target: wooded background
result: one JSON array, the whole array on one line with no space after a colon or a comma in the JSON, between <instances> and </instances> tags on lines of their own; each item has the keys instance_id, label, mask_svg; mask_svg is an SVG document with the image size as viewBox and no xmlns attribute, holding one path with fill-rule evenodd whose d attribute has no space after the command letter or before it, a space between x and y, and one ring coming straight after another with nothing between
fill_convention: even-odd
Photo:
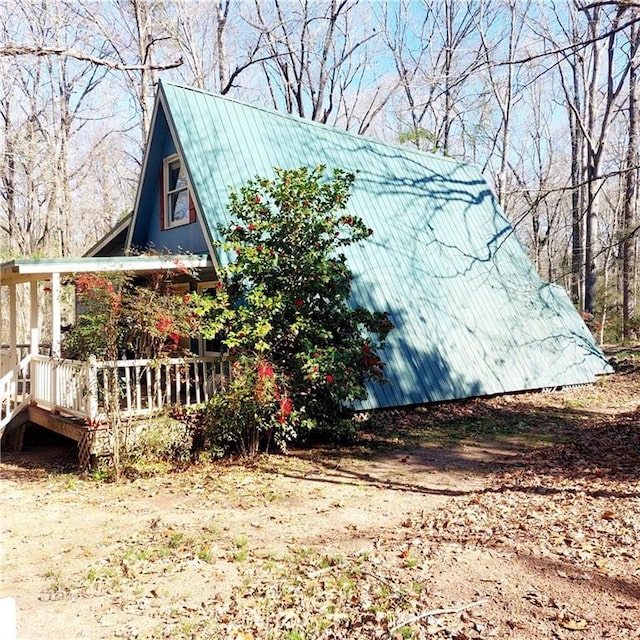
<instances>
[{"instance_id":1,"label":"wooded background","mask_svg":"<svg viewBox=\"0 0 640 640\"><path fill-rule=\"evenodd\" d=\"M543 278L565 286L601 341L636 340L640 323L637 316L639 227L638 78L640 59L640 0L398 0L385 2L365 0L110 0L0 0L0 154L0 258L77 255L87 249L132 208L159 77L206 89L391 142L406 144L478 164L494 187L495 193Z\"/></svg>"}]
</instances>

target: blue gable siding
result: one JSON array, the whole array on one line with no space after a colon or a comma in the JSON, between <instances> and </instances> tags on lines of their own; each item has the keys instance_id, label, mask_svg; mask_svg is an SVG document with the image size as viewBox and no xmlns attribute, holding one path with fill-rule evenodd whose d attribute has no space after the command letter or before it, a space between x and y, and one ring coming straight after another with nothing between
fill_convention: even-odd
<instances>
[{"instance_id":1,"label":"blue gable siding","mask_svg":"<svg viewBox=\"0 0 640 640\"><path fill-rule=\"evenodd\" d=\"M161 176L164 159L176 153L176 146L170 131L163 109L159 105L155 123L154 130L149 142L146 157L145 173L141 181L134 227L131 238L130 248L140 250L151 249L173 253L188 253L199 254L208 253L208 248L202 228L198 221L170 229L162 230L160 222L161 200Z\"/></svg>"}]
</instances>

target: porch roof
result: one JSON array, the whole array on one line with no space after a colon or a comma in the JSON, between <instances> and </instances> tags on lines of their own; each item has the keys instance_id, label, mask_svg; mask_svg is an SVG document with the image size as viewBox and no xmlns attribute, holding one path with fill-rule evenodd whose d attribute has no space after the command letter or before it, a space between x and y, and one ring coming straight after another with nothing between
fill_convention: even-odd
<instances>
[{"instance_id":1,"label":"porch roof","mask_svg":"<svg viewBox=\"0 0 640 640\"><path fill-rule=\"evenodd\" d=\"M0 263L0 285L6 285L15 284L37 280L48 280L54 274L95 273L125 271L140 273L149 273L160 270L169 271L177 271L201 268L212 268L213 264L207 255L187 255L170 255L66 258L20 259Z\"/></svg>"}]
</instances>

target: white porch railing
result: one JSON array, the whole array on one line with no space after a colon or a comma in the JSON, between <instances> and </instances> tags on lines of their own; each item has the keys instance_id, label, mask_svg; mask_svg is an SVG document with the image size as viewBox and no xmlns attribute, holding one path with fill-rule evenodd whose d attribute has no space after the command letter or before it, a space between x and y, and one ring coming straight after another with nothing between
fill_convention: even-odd
<instances>
[{"instance_id":1,"label":"white porch railing","mask_svg":"<svg viewBox=\"0 0 640 640\"><path fill-rule=\"evenodd\" d=\"M27 355L14 367L6 371L3 367L0 379L0 436L12 418L30 402L29 385L29 373L31 356Z\"/></svg>"},{"instance_id":2,"label":"white porch railing","mask_svg":"<svg viewBox=\"0 0 640 640\"><path fill-rule=\"evenodd\" d=\"M198 357L155 360L121 360L116 362L59 360L44 356L31 356L31 401L54 412L82 418L91 424L102 422L111 410L118 409L120 417L130 417L148 414L174 404L191 405L206 402L216 391L225 386L231 375L229 362L226 357ZM109 382L115 374L117 383L117 394L113 393Z\"/></svg>"},{"instance_id":3,"label":"white porch railing","mask_svg":"<svg viewBox=\"0 0 640 640\"><path fill-rule=\"evenodd\" d=\"M2 344L0 347L0 376L7 372L11 362L11 348L6 344ZM17 357L17 361L20 362L31 352L31 344L17 344L15 352ZM39 353L42 355L50 355L50 344L41 344L39 348Z\"/></svg>"},{"instance_id":4,"label":"white porch railing","mask_svg":"<svg viewBox=\"0 0 640 640\"><path fill-rule=\"evenodd\" d=\"M9 369L14 361L12 359L12 351L8 345L0 345L0 376L3 376ZM27 344L20 344L16 346L15 354L17 362L21 362L30 352L30 346Z\"/></svg>"}]
</instances>

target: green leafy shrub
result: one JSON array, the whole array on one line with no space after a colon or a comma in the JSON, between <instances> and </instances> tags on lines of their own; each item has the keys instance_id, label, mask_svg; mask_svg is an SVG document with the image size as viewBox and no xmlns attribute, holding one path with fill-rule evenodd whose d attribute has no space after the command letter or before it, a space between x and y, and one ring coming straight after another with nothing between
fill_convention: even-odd
<instances>
[{"instance_id":1,"label":"green leafy shrub","mask_svg":"<svg viewBox=\"0 0 640 640\"><path fill-rule=\"evenodd\" d=\"M167 415L159 415L140 426L126 444L126 454L130 461L142 459L149 460L176 461L188 461L191 456L193 434L188 424Z\"/></svg>"},{"instance_id":2,"label":"green leafy shrub","mask_svg":"<svg viewBox=\"0 0 640 640\"><path fill-rule=\"evenodd\" d=\"M345 212L355 175L336 169L328 180L323 166L313 169L277 170L274 180L255 178L230 196L231 225L218 229L224 239L223 248L236 259L223 268L215 295L196 299L206 338L221 338L237 363L237 373L230 388L210 403L211 430L220 429L224 437L237 438L239 448L252 454L274 439L281 446L313 429L344 430L344 403L366 398L366 381L384 381L384 363L379 355L392 325L386 313L351 307L349 302L353 277L342 248L367 239L373 233L360 218ZM269 367L269 384L265 382L264 367Z\"/></svg>"},{"instance_id":3,"label":"green leafy shrub","mask_svg":"<svg viewBox=\"0 0 640 640\"><path fill-rule=\"evenodd\" d=\"M234 363L232 380L228 387L214 396L206 408L206 421L205 436L208 448L215 457L222 457L230 453L252 456L261 450L268 450L272 442L280 449L284 449L292 436L291 432L293 404L285 389L281 389L276 379L273 366L264 359L256 359L246 356L242 356Z\"/></svg>"}]
</instances>

